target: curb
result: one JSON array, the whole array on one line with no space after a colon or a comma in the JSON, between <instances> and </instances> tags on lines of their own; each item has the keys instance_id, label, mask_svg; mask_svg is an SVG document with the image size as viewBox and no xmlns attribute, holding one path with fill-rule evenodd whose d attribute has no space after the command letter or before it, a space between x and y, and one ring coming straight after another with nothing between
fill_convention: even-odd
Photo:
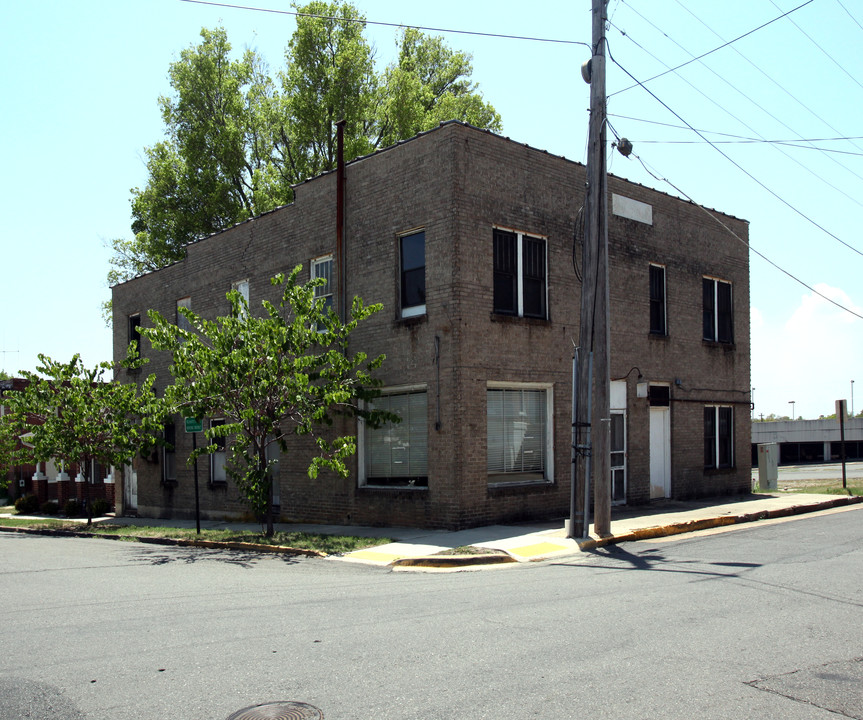
<instances>
[{"instance_id":1,"label":"curb","mask_svg":"<svg viewBox=\"0 0 863 720\"><path fill-rule=\"evenodd\" d=\"M863 503L863 496L840 496L833 500L738 515L731 515L639 529L618 535L610 535L601 538L577 541L580 550L584 551L619 543L664 537L718 527L799 515L844 506Z\"/></svg>"},{"instance_id":2,"label":"curb","mask_svg":"<svg viewBox=\"0 0 863 720\"><path fill-rule=\"evenodd\" d=\"M401 567L414 567L448 569L481 565L490 565L516 563L518 561L508 554L504 555L496 554L477 554L471 555L429 556L397 559L390 563L390 567L396 568Z\"/></svg>"},{"instance_id":3,"label":"curb","mask_svg":"<svg viewBox=\"0 0 863 720\"><path fill-rule=\"evenodd\" d=\"M280 554L302 555L323 558L328 557L327 553L308 549L252 543L163 538L128 535L121 535L59 529L50 529L7 527L0 526L0 531L7 532L63 537L74 537L132 541L144 544L151 544L171 546L196 547L211 549L222 549Z\"/></svg>"}]
</instances>

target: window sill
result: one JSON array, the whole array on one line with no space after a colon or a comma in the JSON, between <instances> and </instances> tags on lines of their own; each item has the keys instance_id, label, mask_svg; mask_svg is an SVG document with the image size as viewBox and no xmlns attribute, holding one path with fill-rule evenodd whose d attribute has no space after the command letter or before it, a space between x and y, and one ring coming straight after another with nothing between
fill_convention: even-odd
<instances>
[{"instance_id":1,"label":"window sill","mask_svg":"<svg viewBox=\"0 0 863 720\"><path fill-rule=\"evenodd\" d=\"M705 467L704 470L705 475L715 475L732 474L736 472L737 468L734 466L730 466L728 467Z\"/></svg>"},{"instance_id":2,"label":"window sill","mask_svg":"<svg viewBox=\"0 0 863 720\"><path fill-rule=\"evenodd\" d=\"M383 484L364 484L357 487L361 490L388 491L407 491L411 492L422 491L428 491L428 485L392 484L387 485Z\"/></svg>"},{"instance_id":3,"label":"window sill","mask_svg":"<svg viewBox=\"0 0 863 720\"><path fill-rule=\"evenodd\" d=\"M498 313L493 311L490 315L491 321L507 324L519 324L551 327L551 321L546 318L527 317L507 314Z\"/></svg>"},{"instance_id":4,"label":"window sill","mask_svg":"<svg viewBox=\"0 0 863 720\"><path fill-rule=\"evenodd\" d=\"M487 487L489 492L495 494L505 494L509 491L516 493L520 493L527 492L532 490L547 489L554 486L554 482L545 479L539 480L514 480L509 482L503 481L489 481Z\"/></svg>"},{"instance_id":5,"label":"window sill","mask_svg":"<svg viewBox=\"0 0 863 720\"><path fill-rule=\"evenodd\" d=\"M428 322L428 315L424 313L419 315L404 317L396 317L394 322L394 326L399 327L413 327Z\"/></svg>"},{"instance_id":6,"label":"window sill","mask_svg":"<svg viewBox=\"0 0 863 720\"><path fill-rule=\"evenodd\" d=\"M702 342L704 346L724 349L727 352L733 351L737 348L734 342L723 342L714 340L704 339L703 338Z\"/></svg>"},{"instance_id":7,"label":"window sill","mask_svg":"<svg viewBox=\"0 0 863 720\"><path fill-rule=\"evenodd\" d=\"M649 337L658 341L668 341L670 337L668 333L661 333L653 331L649 331Z\"/></svg>"}]
</instances>

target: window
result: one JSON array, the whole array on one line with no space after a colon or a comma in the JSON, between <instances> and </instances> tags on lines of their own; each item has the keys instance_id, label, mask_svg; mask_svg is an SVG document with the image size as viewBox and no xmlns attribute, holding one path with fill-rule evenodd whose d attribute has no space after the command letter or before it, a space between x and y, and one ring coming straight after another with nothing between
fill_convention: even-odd
<instances>
[{"instance_id":1,"label":"window","mask_svg":"<svg viewBox=\"0 0 863 720\"><path fill-rule=\"evenodd\" d=\"M163 430L163 439L165 444L162 449L162 478L163 482L176 481L176 424L172 421L164 423Z\"/></svg>"},{"instance_id":2,"label":"window","mask_svg":"<svg viewBox=\"0 0 863 720\"><path fill-rule=\"evenodd\" d=\"M517 482L550 481L552 477L551 407L550 394L547 388L489 387L487 391L487 463L488 481L492 484Z\"/></svg>"},{"instance_id":3,"label":"window","mask_svg":"<svg viewBox=\"0 0 863 720\"><path fill-rule=\"evenodd\" d=\"M176 316L176 323L177 327L183 330L191 331L192 327L188 319L180 313L180 308L185 308L191 310L191 297L185 297L177 300L176 305L177 309Z\"/></svg>"},{"instance_id":4,"label":"window","mask_svg":"<svg viewBox=\"0 0 863 720\"><path fill-rule=\"evenodd\" d=\"M378 486L428 487L428 422L427 393L424 389L417 391L391 392L378 397L369 405L373 409L386 410L401 417L401 423L389 423L373 429L367 422L364 427L361 465L363 473L362 484Z\"/></svg>"},{"instance_id":5,"label":"window","mask_svg":"<svg viewBox=\"0 0 863 720\"><path fill-rule=\"evenodd\" d=\"M547 293L546 282L546 243L544 239L506 230L495 228L493 232L494 298L494 313L523 317L546 318Z\"/></svg>"},{"instance_id":6,"label":"window","mask_svg":"<svg viewBox=\"0 0 863 720\"><path fill-rule=\"evenodd\" d=\"M665 268L657 265L649 265L650 307L650 333L663 336L667 335L666 314L666 291Z\"/></svg>"},{"instance_id":7,"label":"window","mask_svg":"<svg viewBox=\"0 0 863 720\"><path fill-rule=\"evenodd\" d=\"M716 279L704 277L703 282L703 336L704 340L733 344L733 314L732 291L731 283Z\"/></svg>"},{"instance_id":8,"label":"window","mask_svg":"<svg viewBox=\"0 0 863 720\"><path fill-rule=\"evenodd\" d=\"M315 287L315 299L320 298L323 302L323 315L328 314L329 310L333 308L333 285L332 281L333 261L333 255L312 260L310 266L310 276L312 280L318 279L322 279L326 282L322 285ZM319 324L318 331L324 331L325 327Z\"/></svg>"},{"instance_id":9,"label":"window","mask_svg":"<svg viewBox=\"0 0 863 720\"><path fill-rule=\"evenodd\" d=\"M733 408L729 406L705 406L704 411L704 464L706 469L728 468L733 467Z\"/></svg>"},{"instance_id":10,"label":"window","mask_svg":"<svg viewBox=\"0 0 863 720\"><path fill-rule=\"evenodd\" d=\"M231 289L239 293L245 303L246 310L241 310L244 316L249 304L249 279L241 280L232 283Z\"/></svg>"},{"instance_id":11,"label":"window","mask_svg":"<svg viewBox=\"0 0 863 720\"><path fill-rule=\"evenodd\" d=\"M425 234L423 230L400 238L400 292L401 314L403 318L426 314L425 264Z\"/></svg>"},{"instance_id":12,"label":"window","mask_svg":"<svg viewBox=\"0 0 863 720\"><path fill-rule=\"evenodd\" d=\"M212 444L216 445L216 451L210 454L210 483L224 483L227 481L226 466L226 440L225 436L217 436L212 439ZM221 426L225 424L224 419L211 419L210 424L211 428Z\"/></svg>"},{"instance_id":13,"label":"window","mask_svg":"<svg viewBox=\"0 0 863 720\"><path fill-rule=\"evenodd\" d=\"M141 339L139 329L141 326L141 317L139 312L128 316L128 343L136 342L140 353L141 347Z\"/></svg>"}]
</instances>

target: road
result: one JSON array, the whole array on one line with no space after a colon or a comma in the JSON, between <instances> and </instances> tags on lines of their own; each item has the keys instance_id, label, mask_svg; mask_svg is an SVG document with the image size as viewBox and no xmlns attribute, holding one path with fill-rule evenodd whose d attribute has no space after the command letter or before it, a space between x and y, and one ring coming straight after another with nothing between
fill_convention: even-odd
<instances>
[{"instance_id":1,"label":"road","mask_svg":"<svg viewBox=\"0 0 863 720\"><path fill-rule=\"evenodd\" d=\"M300 701L319 708L327 720L392 720L582 718L781 718L788 720L863 716L863 511L859 506L780 522L754 523L734 530L625 544L561 561L447 574L395 572L332 560L262 556L227 551L173 548L120 542L0 534L0 610L3 628L0 661L0 718L48 718L59 720L151 720L173 717L189 720L223 720L241 708L265 702Z\"/></svg>"}]
</instances>

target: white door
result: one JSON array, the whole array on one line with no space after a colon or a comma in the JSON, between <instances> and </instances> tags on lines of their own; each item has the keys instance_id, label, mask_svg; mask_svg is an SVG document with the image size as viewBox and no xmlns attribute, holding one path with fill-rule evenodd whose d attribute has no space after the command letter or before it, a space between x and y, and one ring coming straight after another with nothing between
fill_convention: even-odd
<instances>
[{"instance_id":1,"label":"white door","mask_svg":"<svg viewBox=\"0 0 863 720\"><path fill-rule=\"evenodd\" d=\"M124 510L126 513L133 512L137 512L137 474L132 465L124 465L123 482Z\"/></svg>"},{"instance_id":2,"label":"white door","mask_svg":"<svg viewBox=\"0 0 863 720\"><path fill-rule=\"evenodd\" d=\"M649 424L650 442L650 499L670 497L671 491L670 434L670 413L668 407L651 407Z\"/></svg>"}]
</instances>

